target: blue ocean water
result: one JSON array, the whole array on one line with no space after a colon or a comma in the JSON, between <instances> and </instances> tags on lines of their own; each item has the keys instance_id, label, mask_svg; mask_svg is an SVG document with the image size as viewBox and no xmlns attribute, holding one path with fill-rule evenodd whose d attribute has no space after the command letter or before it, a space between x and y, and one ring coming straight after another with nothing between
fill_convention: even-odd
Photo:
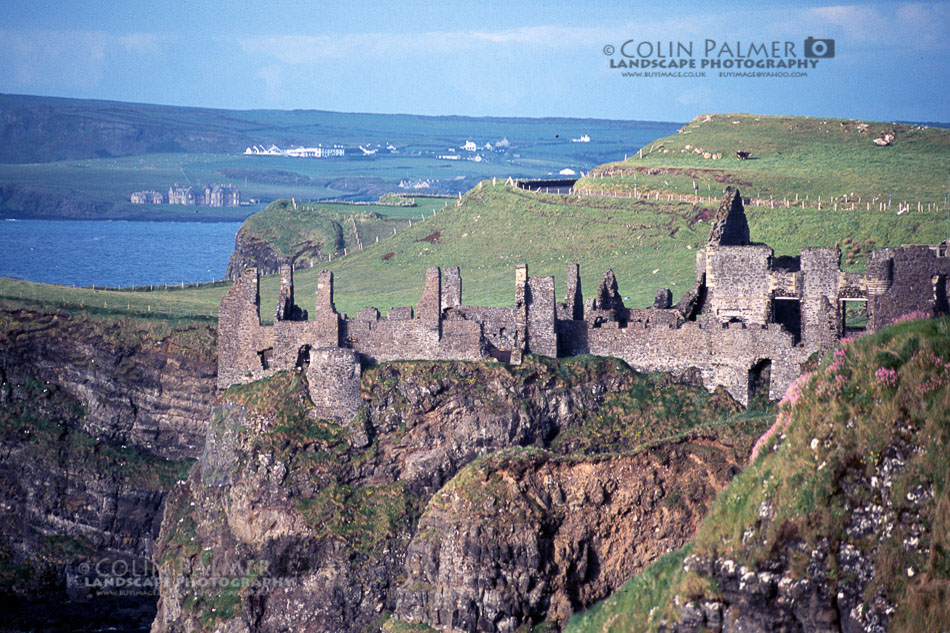
<instances>
[{"instance_id":1,"label":"blue ocean water","mask_svg":"<svg viewBox=\"0 0 950 633\"><path fill-rule=\"evenodd\" d=\"M32 281L81 286L98 285L126 287L140 285L220 280L224 277L236 234L240 226L239 222L163 222L72 220L0 220L0 276Z\"/></svg>"}]
</instances>

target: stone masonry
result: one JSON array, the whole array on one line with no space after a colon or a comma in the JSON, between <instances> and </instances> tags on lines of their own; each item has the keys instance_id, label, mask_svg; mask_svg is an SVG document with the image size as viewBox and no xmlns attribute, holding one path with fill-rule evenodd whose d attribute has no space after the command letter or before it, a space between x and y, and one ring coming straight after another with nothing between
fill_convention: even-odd
<instances>
[{"instance_id":1,"label":"stone masonry","mask_svg":"<svg viewBox=\"0 0 950 633\"><path fill-rule=\"evenodd\" d=\"M696 284L674 305L669 289L658 290L653 308L627 309L620 297L613 272L608 270L593 297L584 303L577 264L569 265L566 301L556 302L553 277L530 277L526 265L516 267L514 305L507 307L465 306L462 300L462 281L458 267L427 269L424 291L416 307L395 307L383 318L375 308L361 309L355 319L337 313L333 302L333 273L320 272L313 315L294 304L293 272L288 265L281 268L281 287L274 326L263 326L260 317L259 273L248 268L221 301L219 315L218 387L252 381L286 369L306 371L318 415L348 421L359 407L359 380L362 365L394 360L448 360L520 362L525 352L553 357L586 354L621 358L637 371L700 375L708 390L721 386L744 405L766 388L771 399L779 399L811 354L827 350L851 332L844 316L847 302L866 303L869 331L877 331L905 313L920 311L934 315L948 312L950 264L947 245L888 248L872 252L864 274L844 273L840 268L840 250L829 248L805 248L798 257L776 257L768 246L751 242L739 191L728 189L715 219L706 249L697 254Z\"/></svg>"}]
</instances>

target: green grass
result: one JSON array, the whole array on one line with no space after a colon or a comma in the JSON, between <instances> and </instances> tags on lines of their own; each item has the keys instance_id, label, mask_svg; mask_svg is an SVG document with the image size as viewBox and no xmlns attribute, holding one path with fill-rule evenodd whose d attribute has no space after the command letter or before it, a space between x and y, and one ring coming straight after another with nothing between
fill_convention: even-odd
<instances>
[{"instance_id":1,"label":"green grass","mask_svg":"<svg viewBox=\"0 0 950 633\"><path fill-rule=\"evenodd\" d=\"M405 201L404 205L386 204L313 203L295 203L285 200L274 202L265 209L249 217L242 225L239 236L242 240L266 243L281 256L294 259L298 267L322 265L311 253L319 246L321 258L326 259L327 255L340 256L349 251L357 251L359 244L370 245L393 236L407 227L413 219L418 220L428 217L448 204L449 199L430 197L416 199L392 196L397 201Z\"/></svg>"},{"instance_id":2,"label":"green grass","mask_svg":"<svg viewBox=\"0 0 950 633\"><path fill-rule=\"evenodd\" d=\"M679 134L656 140L624 162L603 165L578 183L578 187L597 190L632 192L635 182L639 192L655 191L694 194L694 182L701 195L718 195L727 183L738 187L745 198L808 199L808 206L815 206L820 195L825 208L849 200L865 208L893 196L893 211L903 201L943 206L950 173L950 130L902 124L867 122L867 132L859 131L860 120L737 114L701 115L682 128ZM871 141L885 131L893 131L897 138L891 146L878 147ZM721 160L710 160L694 152L697 147L708 153L722 153ZM734 155L737 150L751 151L752 159L739 162ZM614 177L595 177L610 170L618 172Z\"/></svg>"},{"instance_id":3,"label":"green grass","mask_svg":"<svg viewBox=\"0 0 950 633\"><path fill-rule=\"evenodd\" d=\"M574 614L563 628L564 633L623 633L631 631L645 631L659 623L659 619L669 594L670 587L680 578L683 561L692 549L688 546L663 556L605 600L600 601L588 610Z\"/></svg>"}]
</instances>

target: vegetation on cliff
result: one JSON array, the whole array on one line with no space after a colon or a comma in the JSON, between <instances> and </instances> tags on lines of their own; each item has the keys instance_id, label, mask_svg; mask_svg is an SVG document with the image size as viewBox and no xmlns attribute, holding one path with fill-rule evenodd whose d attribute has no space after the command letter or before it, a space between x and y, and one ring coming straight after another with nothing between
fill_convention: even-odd
<instances>
[{"instance_id":1,"label":"vegetation on cliff","mask_svg":"<svg viewBox=\"0 0 950 633\"><path fill-rule=\"evenodd\" d=\"M662 620L679 632L710 625L708 611L727 617L733 607L767 628L787 619L801 618L794 600L784 595L781 578L800 579L803 594L817 596L806 612L839 612L834 626L901 631L943 630L950 626L950 466L945 458L950 445L950 319L908 321L871 336L841 344L812 374L806 374L789 389L773 429L760 441L757 459L720 494L700 528L683 566L685 551L661 562L612 598L573 619L567 631L628 631L657 626ZM790 613L756 603L752 594L771 588ZM735 573L742 577L746 590L732 585Z\"/></svg>"}]
</instances>

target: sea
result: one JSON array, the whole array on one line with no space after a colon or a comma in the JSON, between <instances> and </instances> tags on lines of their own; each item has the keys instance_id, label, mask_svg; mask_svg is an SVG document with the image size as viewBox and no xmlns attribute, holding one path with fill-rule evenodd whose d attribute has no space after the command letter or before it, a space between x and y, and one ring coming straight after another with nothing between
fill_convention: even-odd
<instances>
[{"instance_id":1,"label":"sea","mask_svg":"<svg viewBox=\"0 0 950 633\"><path fill-rule=\"evenodd\" d=\"M65 285L123 287L151 285L207 282L224 279L240 222L150 222L136 221L0 219L0 276L32 281Z\"/></svg>"}]
</instances>

